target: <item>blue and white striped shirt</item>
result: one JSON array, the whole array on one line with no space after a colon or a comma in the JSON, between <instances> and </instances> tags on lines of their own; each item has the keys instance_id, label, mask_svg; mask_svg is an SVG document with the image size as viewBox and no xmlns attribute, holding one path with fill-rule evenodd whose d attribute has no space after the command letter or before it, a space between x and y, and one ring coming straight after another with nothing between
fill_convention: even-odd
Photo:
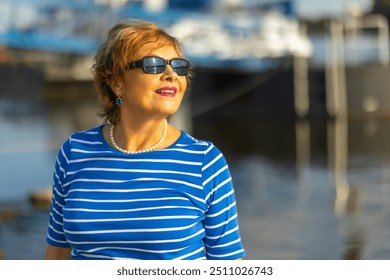
<instances>
[{"instance_id":1,"label":"blue and white striped shirt","mask_svg":"<svg viewBox=\"0 0 390 280\"><path fill-rule=\"evenodd\" d=\"M49 244L60 247L72 247L72 259L236 259L244 256L244 251L240 237L233 185L228 166L223 155L212 143L195 139L183 131L179 139L169 147L151 152L127 155L112 149L105 141L102 134L102 125L86 131L75 133L61 146L55 166L52 203L47 238Z\"/></svg>"}]
</instances>

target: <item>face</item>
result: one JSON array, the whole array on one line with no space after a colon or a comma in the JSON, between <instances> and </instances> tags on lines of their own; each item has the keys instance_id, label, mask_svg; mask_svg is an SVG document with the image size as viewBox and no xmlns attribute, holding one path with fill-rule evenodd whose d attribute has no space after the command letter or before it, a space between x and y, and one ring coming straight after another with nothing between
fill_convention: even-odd
<instances>
[{"instance_id":1,"label":"face","mask_svg":"<svg viewBox=\"0 0 390 280\"><path fill-rule=\"evenodd\" d=\"M180 76L172 70L171 66L167 65L165 71L159 74L150 74L146 73L140 68L129 69L123 74L123 79L118 82L118 88L115 92L122 97L123 103L121 107L121 120L128 118L135 119L144 118L167 117L175 113L178 109L182 101L187 85L186 76ZM172 46L166 46L147 53L141 53L137 60L147 56L157 56L166 59L178 58L179 56Z\"/></svg>"}]
</instances>

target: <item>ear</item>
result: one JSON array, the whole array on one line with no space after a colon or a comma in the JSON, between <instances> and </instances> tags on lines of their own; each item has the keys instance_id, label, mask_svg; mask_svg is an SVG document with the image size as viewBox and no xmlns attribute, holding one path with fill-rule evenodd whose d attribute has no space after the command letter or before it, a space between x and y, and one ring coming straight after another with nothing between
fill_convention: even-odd
<instances>
[{"instance_id":1,"label":"ear","mask_svg":"<svg viewBox=\"0 0 390 280\"><path fill-rule=\"evenodd\" d=\"M116 96L121 97L122 97L123 93L124 85L123 80L119 77L114 77L108 83L111 89L115 94Z\"/></svg>"}]
</instances>

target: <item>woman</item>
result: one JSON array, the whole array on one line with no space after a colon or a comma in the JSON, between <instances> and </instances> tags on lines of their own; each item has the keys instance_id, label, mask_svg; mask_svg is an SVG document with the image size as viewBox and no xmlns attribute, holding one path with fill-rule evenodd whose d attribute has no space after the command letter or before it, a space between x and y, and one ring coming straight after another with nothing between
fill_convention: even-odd
<instances>
[{"instance_id":1,"label":"woman","mask_svg":"<svg viewBox=\"0 0 390 280\"><path fill-rule=\"evenodd\" d=\"M184 57L178 41L153 24L138 19L117 24L109 30L107 38L95 55L94 71L95 83L103 104L105 123L89 130L72 134L60 149L55 167L52 204L47 239L46 259L237 259L244 256L238 225L234 191L228 167L222 154L212 143L198 140L168 124L167 118L178 110L186 90L190 74L190 64Z\"/></svg>"}]
</instances>

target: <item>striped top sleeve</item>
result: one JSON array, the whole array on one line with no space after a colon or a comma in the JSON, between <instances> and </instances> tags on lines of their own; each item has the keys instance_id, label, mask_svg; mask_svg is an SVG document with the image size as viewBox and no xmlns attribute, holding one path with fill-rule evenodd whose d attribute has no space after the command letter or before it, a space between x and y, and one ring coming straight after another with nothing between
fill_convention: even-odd
<instances>
[{"instance_id":1,"label":"striped top sleeve","mask_svg":"<svg viewBox=\"0 0 390 280\"><path fill-rule=\"evenodd\" d=\"M62 146L58 153L53 178L53 192L47 236L47 243L59 247L71 247L73 259L201 259L237 259L245 255L240 236L234 190L228 166L223 155L212 143L196 139L183 131L181 137L171 146L160 150L132 155L123 154L111 148L106 142L101 132L101 126L89 130L73 134Z\"/></svg>"},{"instance_id":2,"label":"striped top sleeve","mask_svg":"<svg viewBox=\"0 0 390 280\"><path fill-rule=\"evenodd\" d=\"M223 155L212 143L206 151L202 170L203 182L202 184L206 194L206 203L208 208L204 222L206 231L206 250L208 259L236 259L242 257L244 251L242 247L238 224L236 203L231 175L227 164Z\"/></svg>"},{"instance_id":3,"label":"striped top sleeve","mask_svg":"<svg viewBox=\"0 0 390 280\"><path fill-rule=\"evenodd\" d=\"M65 205L65 199L66 195L63 188L63 183L66 176L66 171L68 167L69 161L67 152L70 150L70 139L68 139L62 146L58 153L57 159L55 165L53 179L53 191L51 204L50 217L49 230L50 234L47 235L48 243L52 244L58 247L70 247L70 246L66 239L63 229L63 209Z\"/></svg>"}]
</instances>

